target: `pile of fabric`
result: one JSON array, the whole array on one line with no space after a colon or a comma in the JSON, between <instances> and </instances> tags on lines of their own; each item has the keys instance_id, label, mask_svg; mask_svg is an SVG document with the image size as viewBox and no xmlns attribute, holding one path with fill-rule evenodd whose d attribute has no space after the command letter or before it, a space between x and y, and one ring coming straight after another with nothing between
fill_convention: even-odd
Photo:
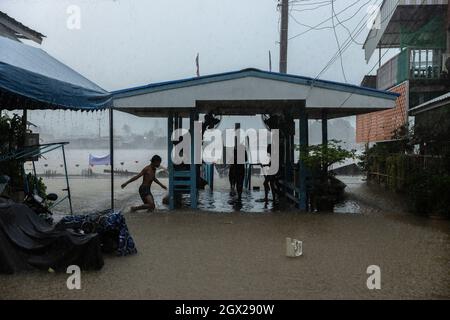
<instances>
[{"instance_id":1,"label":"pile of fabric","mask_svg":"<svg viewBox=\"0 0 450 320\"><path fill-rule=\"evenodd\" d=\"M77 265L83 270L100 270L104 263L102 253L115 253L120 256L133 254L137 252L134 241L130 234L123 215L118 211L107 210L102 212L85 215L66 216L55 226L48 224L34 211L24 204L19 204L12 201L3 199L0 203L0 273L13 273L26 270L38 269L45 270L51 269L64 272L71 265Z\"/></svg>"},{"instance_id":2,"label":"pile of fabric","mask_svg":"<svg viewBox=\"0 0 450 320\"><path fill-rule=\"evenodd\" d=\"M100 238L98 234L81 234L71 230L56 230L42 219L33 211L25 205L7 201L0 204L0 273L14 273L20 271L36 269L48 270L50 268L57 271L65 271L68 266L77 265L83 270L96 270L101 269L104 263L102 255Z\"/></svg>"},{"instance_id":3,"label":"pile of fabric","mask_svg":"<svg viewBox=\"0 0 450 320\"><path fill-rule=\"evenodd\" d=\"M85 215L74 215L65 217L56 225L56 229L62 230L67 229L73 229L82 233L87 234L98 233L101 238L102 248L103 252L109 253L115 251L117 255L122 256L138 253L137 252L134 241L130 234L123 215L118 211L107 210L102 212Z\"/></svg>"}]
</instances>

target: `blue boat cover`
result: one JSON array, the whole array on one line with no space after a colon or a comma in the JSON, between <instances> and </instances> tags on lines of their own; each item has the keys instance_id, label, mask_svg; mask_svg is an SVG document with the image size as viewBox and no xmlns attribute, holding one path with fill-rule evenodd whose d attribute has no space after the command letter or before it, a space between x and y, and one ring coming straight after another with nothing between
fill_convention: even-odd
<instances>
[{"instance_id":1,"label":"blue boat cover","mask_svg":"<svg viewBox=\"0 0 450 320\"><path fill-rule=\"evenodd\" d=\"M111 94L84 77L66 65L51 56L41 49L24 44L4 37L0 37L0 95L14 95L32 102L30 109L59 109L82 110L98 110L107 108L112 105ZM18 109L14 103L2 103L2 109Z\"/></svg>"}]
</instances>

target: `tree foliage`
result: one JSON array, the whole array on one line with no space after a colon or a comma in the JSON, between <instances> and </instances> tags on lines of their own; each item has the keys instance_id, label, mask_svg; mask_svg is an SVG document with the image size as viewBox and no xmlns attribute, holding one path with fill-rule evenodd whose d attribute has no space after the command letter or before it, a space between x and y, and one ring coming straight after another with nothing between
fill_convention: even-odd
<instances>
[{"instance_id":1,"label":"tree foliage","mask_svg":"<svg viewBox=\"0 0 450 320\"><path fill-rule=\"evenodd\" d=\"M4 115L0 116L0 155L7 155L8 153L16 151L22 143L24 138L23 123L22 119L19 115L15 114L11 117ZM23 184L22 169L20 162L13 160L0 162L0 174L8 175L11 179L10 185L11 185L13 189L19 189Z\"/></svg>"},{"instance_id":2,"label":"tree foliage","mask_svg":"<svg viewBox=\"0 0 450 320\"><path fill-rule=\"evenodd\" d=\"M348 150L342 147L342 141L336 140L330 140L327 144L323 144L308 146L304 152L302 152L301 146L297 146L297 150L300 150L300 160L304 162L307 167L313 170L317 170L324 171L332 165L334 164L341 163L350 158L355 158L356 150Z\"/></svg>"}]
</instances>

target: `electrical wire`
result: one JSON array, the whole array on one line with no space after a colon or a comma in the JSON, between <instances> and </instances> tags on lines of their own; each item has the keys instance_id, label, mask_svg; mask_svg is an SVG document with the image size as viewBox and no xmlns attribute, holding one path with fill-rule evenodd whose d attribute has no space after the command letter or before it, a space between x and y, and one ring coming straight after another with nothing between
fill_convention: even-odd
<instances>
[{"instance_id":1,"label":"electrical wire","mask_svg":"<svg viewBox=\"0 0 450 320\"><path fill-rule=\"evenodd\" d=\"M343 58L341 52L341 47L334 22L335 11L334 8L334 0L332 0L331 3L331 8L332 20L333 30L337 46L340 53L339 55L340 57L340 61L342 74L345 81L347 84L347 79L346 77L345 70L343 62Z\"/></svg>"}]
</instances>

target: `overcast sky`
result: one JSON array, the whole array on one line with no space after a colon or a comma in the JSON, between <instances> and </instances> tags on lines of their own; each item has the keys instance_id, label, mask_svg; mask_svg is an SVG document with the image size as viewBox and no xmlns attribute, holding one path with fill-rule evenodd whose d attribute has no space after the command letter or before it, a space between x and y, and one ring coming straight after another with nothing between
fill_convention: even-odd
<instances>
[{"instance_id":1,"label":"overcast sky","mask_svg":"<svg viewBox=\"0 0 450 320\"><path fill-rule=\"evenodd\" d=\"M172 0L168 1L138 0L0 0L0 10L26 25L46 35L45 39L40 47L53 56L109 91L156 82L195 76L195 55L200 53L200 71L203 75L252 67L269 70L268 54L271 50L273 71L278 71L279 12L277 8L277 0ZM332 28L313 30L289 41L288 62L288 73L315 77L337 51L337 45ZM289 38L308 29L300 24L315 25L331 16L331 5L318 0L302 0L291 7L291 17L289 25ZM363 76L377 63L375 55L367 65L364 59L364 52L361 45L353 43L343 55L343 63L348 83L359 84ZM64 115L64 111L45 115L46 119L60 120L55 125L55 131L94 132L98 122L85 120L102 118L101 124L106 124L107 115ZM341 21L348 19L360 9L359 13L344 23L351 31L366 14L367 0L336 0L334 9L338 12L353 4L351 8L339 15ZM124 123L132 124L134 133L150 129L156 123L128 115L119 115L115 118L120 129ZM81 29L71 29L66 26L71 16L67 11L73 4L80 9ZM339 59L321 78L344 82ZM348 38L348 32L341 26L335 30L341 43ZM39 123L43 122L42 112L32 112L31 119ZM366 28L356 40L363 42L368 32ZM320 27L331 27L331 20ZM371 0L370 5L380 0ZM296 10L315 9L304 11Z\"/></svg>"}]
</instances>

